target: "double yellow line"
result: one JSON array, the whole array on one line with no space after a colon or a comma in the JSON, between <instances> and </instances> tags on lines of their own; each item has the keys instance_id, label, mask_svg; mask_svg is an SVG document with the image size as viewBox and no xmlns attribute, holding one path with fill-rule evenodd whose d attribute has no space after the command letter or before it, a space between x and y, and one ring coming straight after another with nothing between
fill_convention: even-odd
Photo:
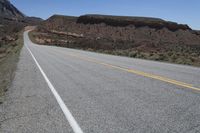
<instances>
[{"instance_id":1,"label":"double yellow line","mask_svg":"<svg viewBox=\"0 0 200 133\"><path fill-rule=\"evenodd\" d=\"M200 91L200 88L195 87L191 84L186 83L179 81L164 77L148 73L132 69L130 69L114 65L100 61L97 60L93 58L89 57L83 57L77 54L66 54L72 57L78 58L84 60L98 64L99 64L112 68L124 71L138 75L154 79L169 83L179 86L186 88L188 88L196 91Z\"/></svg>"}]
</instances>

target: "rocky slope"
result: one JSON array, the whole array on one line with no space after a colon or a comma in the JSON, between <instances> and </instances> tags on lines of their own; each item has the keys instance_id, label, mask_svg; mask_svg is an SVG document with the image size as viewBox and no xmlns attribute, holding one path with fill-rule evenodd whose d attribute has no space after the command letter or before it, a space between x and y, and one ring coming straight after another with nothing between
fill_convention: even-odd
<instances>
[{"instance_id":1,"label":"rocky slope","mask_svg":"<svg viewBox=\"0 0 200 133\"><path fill-rule=\"evenodd\" d=\"M23 13L22 13L14 6L7 0L0 0L0 16L2 17L15 18L13 19L21 18L25 17Z\"/></svg>"},{"instance_id":2,"label":"rocky slope","mask_svg":"<svg viewBox=\"0 0 200 133\"><path fill-rule=\"evenodd\" d=\"M28 25L38 25L42 20L41 18L31 17L26 16L21 12L13 5L11 4L9 0L0 0L0 39L7 35L11 35L18 32L19 31L23 29L23 27L27 26Z\"/></svg>"},{"instance_id":3,"label":"rocky slope","mask_svg":"<svg viewBox=\"0 0 200 133\"><path fill-rule=\"evenodd\" d=\"M37 23L42 21L42 19L41 18L33 17L29 17L25 15L21 12L13 5L11 4L9 0L0 0L0 21L1 25L2 23L6 24L8 22L13 21L17 23L23 23L27 25L31 24L32 25L39 24Z\"/></svg>"}]
</instances>

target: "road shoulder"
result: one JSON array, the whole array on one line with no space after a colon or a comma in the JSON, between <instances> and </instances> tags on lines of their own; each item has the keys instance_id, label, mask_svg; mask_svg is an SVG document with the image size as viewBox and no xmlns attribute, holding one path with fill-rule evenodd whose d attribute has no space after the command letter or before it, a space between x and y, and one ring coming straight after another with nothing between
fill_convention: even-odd
<instances>
[{"instance_id":1,"label":"road shoulder","mask_svg":"<svg viewBox=\"0 0 200 133\"><path fill-rule=\"evenodd\" d=\"M14 132L16 133L27 132L72 132L70 127L67 122L62 112L47 85L40 72L32 59L30 55L24 46L21 53L14 80L6 95L5 101L0 107L0 131L5 132Z\"/></svg>"}]
</instances>

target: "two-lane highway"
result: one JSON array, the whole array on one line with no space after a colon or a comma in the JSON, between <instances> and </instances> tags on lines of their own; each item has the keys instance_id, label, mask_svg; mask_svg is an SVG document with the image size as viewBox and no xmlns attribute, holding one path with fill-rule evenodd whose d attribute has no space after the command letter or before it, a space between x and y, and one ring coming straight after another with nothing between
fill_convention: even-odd
<instances>
[{"instance_id":1,"label":"two-lane highway","mask_svg":"<svg viewBox=\"0 0 200 133\"><path fill-rule=\"evenodd\" d=\"M7 102L5 102L1 111L5 113L1 116L1 130L4 132L57 132L55 133L64 132L107 133L166 133L170 132L192 133L200 131L200 68L194 67L149 61L124 57L101 54L71 49L52 46L43 46L32 43L28 37L28 32L24 32L24 38L25 46L22 50L18 67L14 81L9 91Z\"/></svg>"}]
</instances>

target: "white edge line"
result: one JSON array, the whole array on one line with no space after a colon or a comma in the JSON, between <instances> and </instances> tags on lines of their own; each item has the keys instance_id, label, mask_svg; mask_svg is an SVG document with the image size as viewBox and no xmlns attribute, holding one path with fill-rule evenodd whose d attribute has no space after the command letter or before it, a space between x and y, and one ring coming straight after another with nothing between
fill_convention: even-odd
<instances>
[{"instance_id":1,"label":"white edge line","mask_svg":"<svg viewBox=\"0 0 200 133\"><path fill-rule=\"evenodd\" d=\"M49 80L48 78L39 64L33 54L29 48L25 43L25 39L24 42L24 44L27 49L35 62L37 66L42 74L48 85L55 98L57 101L65 116L68 121L74 132L75 133L83 133L82 129L80 127L73 116L72 115L71 113L65 104L56 90L52 84Z\"/></svg>"}]
</instances>

